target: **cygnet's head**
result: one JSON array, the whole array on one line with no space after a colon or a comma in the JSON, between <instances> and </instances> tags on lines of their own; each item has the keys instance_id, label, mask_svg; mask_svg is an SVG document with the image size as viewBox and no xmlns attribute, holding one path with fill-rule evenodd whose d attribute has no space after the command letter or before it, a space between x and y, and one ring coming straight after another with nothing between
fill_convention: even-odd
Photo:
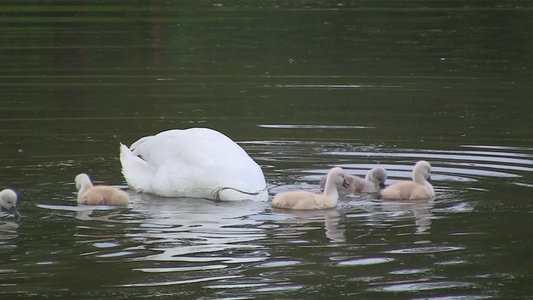
<instances>
[{"instance_id":1,"label":"cygnet's head","mask_svg":"<svg viewBox=\"0 0 533 300\"><path fill-rule=\"evenodd\" d=\"M387 179L387 173L385 169L380 167L376 167L372 169L371 169L369 173L367 175L367 179L379 185L380 189L384 189L385 187L385 183Z\"/></svg>"},{"instance_id":2,"label":"cygnet's head","mask_svg":"<svg viewBox=\"0 0 533 300\"><path fill-rule=\"evenodd\" d=\"M80 191L82 187L86 185L88 182L91 186L92 185L91 181L88 175L84 173L80 173L82 174L78 174L75 178L76 187L78 191Z\"/></svg>"},{"instance_id":3,"label":"cygnet's head","mask_svg":"<svg viewBox=\"0 0 533 300\"><path fill-rule=\"evenodd\" d=\"M336 168L332 168L328 173L327 180L333 180L336 186L339 185L341 185L347 188L349 187L349 183L347 182L345 178L343 169L339 167L334 167Z\"/></svg>"},{"instance_id":4,"label":"cygnet's head","mask_svg":"<svg viewBox=\"0 0 533 300\"><path fill-rule=\"evenodd\" d=\"M9 189L5 189L0 192L0 205L1 207L14 215L15 219L19 219L20 215L16 206L17 202L17 195L13 190Z\"/></svg>"},{"instance_id":5,"label":"cygnet's head","mask_svg":"<svg viewBox=\"0 0 533 300\"><path fill-rule=\"evenodd\" d=\"M430 177L431 171L431 165L427 161L417 161L413 170L413 179L417 178L416 177L419 173L423 178L429 182L431 182L431 175Z\"/></svg>"}]
</instances>

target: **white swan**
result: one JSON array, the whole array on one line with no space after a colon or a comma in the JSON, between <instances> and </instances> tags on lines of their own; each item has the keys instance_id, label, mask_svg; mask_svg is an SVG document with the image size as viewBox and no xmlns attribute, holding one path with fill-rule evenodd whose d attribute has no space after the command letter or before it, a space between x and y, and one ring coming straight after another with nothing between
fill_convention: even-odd
<instances>
[{"instance_id":1,"label":"white swan","mask_svg":"<svg viewBox=\"0 0 533 300\"><path fill-rule=\"evenodd\" d=\"M76 175L75 179L76 187L78 191L78 195L77 200L79 204L88 205L98 205L121 206L126 206L129 199L129 195L125 192L115 187L102 185L94 186L93 185L88 175L83 173Z\"/></svg>"},{"instance_id":2,"label":"white swan","mask_svg":"<svg viewBox=\"0 0 533 300\"><path fill-rule=\"evenodd\" d=\"M425 161L420 161L415 164L412 177L414 179L410 181L399 181L391 185L382 191L382 198L385 199L397 200L420 199L427 199L435 197L435 193L433 187L429 181L431 181L430 172L431 174L431 165Z\"/></svg>"},{"instance_id":3,"label":"white swan","mask_svg":"<svg viewBox=\"0 0 533 300\"><path fill-rule=\"evenodd\" d=\"M15 219L19 219L20 215L16 206L17 202L17 196L16 192L10 189L5 189L1 191L0 192L0 207L7 210L8 212L13 213Z\"/></svg>"},{"instance_id":4,"label":"white swan","mask_svg":"<svg viewBox=\"0 0 533 300\"><path fill-rule=\"evenodd\" d=\"M263 173L259 165L238 145L228 137L214 130L206 128L192 128L183 130L168 130L153 136L144 137L133 143L130 148L121 144L120 149L120 159L122 166L122 172L129 186L140 192L150 193L166 197L177 197L202 198L227 201L248 199L262 201L268 200L268 192Z\"/></svg>"},{"instance_id":5,"label":"white swan","mask_svg":"<svg viewBox=\"0 0 533 300\"><path fill-rule=\"evenodd\" d=\"M338 197L337 185L341 184L346 187L348 184L345 180L342 168L336 167L329 171L326 180L324 192L322 195L313 193L306 191L291 191L278 193L274 198L272 202L272 207L276 208L291 209L297 209L301 210L306 209L326 209L335 207L337 205Z\"/></svg>"},{"instance_id":6,"label":"white swan","mask_svg":"<svg viewBox=\"0 0 533 300\"><path fill-rule=\"evenodd\" d=\"M380 167L375 167L369 171L364 179L360 177L353 175L348 174L344 174L345 179L348 184L347 189L355 193L376 193L385 188L385 184L387 177L386 170ZM326 177L321 178L321 188L324 189ZM342 185L336 186L341 190Z\"/></svg>"}]
</instances>

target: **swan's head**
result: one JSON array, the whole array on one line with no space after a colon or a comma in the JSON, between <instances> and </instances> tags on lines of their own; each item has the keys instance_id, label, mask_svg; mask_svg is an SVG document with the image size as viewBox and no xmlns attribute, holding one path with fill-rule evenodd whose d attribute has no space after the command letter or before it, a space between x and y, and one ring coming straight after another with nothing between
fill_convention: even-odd
<instances>
[{"instance_id":1,"label":"swan's head","mask_svg":"<svg viewBox=\"0 0 533 300\"><path fill-rule=\"evenodd\" d=\"M75 178L75 182L77 190L80 191L83 187L87 185L91 186L92 184L90 179L88 175L84 173L80 173L82 174L78 174Z\"/></svg>"},{"instance_id":2,"label":"swan's head","mask_svg":"<svg viewBox=\"0 0 533 300\"><path fill-rule=\"evenodd\" d=\"M426 161L418 161L415 165L415 166L413 170L413 179L416 179L418 176L422 176L426 181L431 182L431 165Z\"/></svg>"},{"instance_id":3,"label":"swan's head","mask_svg":"<svg viewBox=\"0 0 533 300\"><path fill-rule=\"evenodd\" d=\"M351 185L346 181L343 169L339 167L334 167L336 168L333 168L328 172L327 181L333 181L336 186L341 185L347 188Z\"/></svg>"},{"instance_id":4,"label":"swan's head","mask_svg":"<svg viewBox=\"0 0 533 300\"><path fill-rule=\"evenodd\" d=\"M369 173L367 175L367 179L376 184L381 188L379 189L384 189L385 187L385 183L387 179L387 173L385 169L380 167L376 167L372 169L371 169Z\"/></svg>"},{"instance_id":5,"label":"swan's head","mask_svg":"<svg viewBox=\"0 0 533 300\"><path fill-rule=\"evenodd\" d=\"M0 205L1 207L14 215L15 219L19 219L20 215L16 206L17 202L17 195L13 190L9 189L5 189L0 192Z\"/></svg>"}]
</instances>

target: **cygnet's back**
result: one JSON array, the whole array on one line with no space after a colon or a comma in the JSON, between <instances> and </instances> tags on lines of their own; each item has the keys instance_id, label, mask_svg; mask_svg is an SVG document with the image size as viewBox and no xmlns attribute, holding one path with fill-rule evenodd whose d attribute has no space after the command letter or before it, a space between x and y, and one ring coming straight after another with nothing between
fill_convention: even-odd
<instances>
[{"instance_id":1,"label":"cygnet's back","mask_svg":"<svg viewBox=\"0 0 533 300\"><path fill-rule=\"evenodd\" d=\"M314 209L326 209L334 207L337 205L338 197L337 184L346 184L344 178L344 171L340 168L337 167L330 170L327 176L324 192L323 194L317 194L306 191L292 191L279 193L274 198L272 202L272 207L276 208L293 209L303 210Z\"/></svg>"},{"instance_id":2,"label":"cygnet's back","mask_svg":"<svg viewBox=\"0 0 533 300\"><path fill-rule=\"evenodd\" d=\"M129 195L125 192L117 188L110 186L101 185L97 186L93 186L91 181L88 175L82 173L76 176L75 180L78 191L78 203L85 205L98 205L121 206L126 206L129 200Z\"/></svg>"},{"instance_id":3,"label":"cygnet's back","mask_svg":"<svg viewBox=\"0 0 533 300\"><path fill-rule=\"evenodd\" d=\"M435 197L435 193L433 187L430 182L431 165L425 161L418 161L413 170L413 180L407 181L399 181L393 184L382 191L382 198L385 199L395 200L422 199L427 199Z\"/></svg>"},{"instance_id":4,"label":"cygnet's back","mask_svg":"<svg viewBox=\"0 0 533 300\"><path fill-rule=\"evenodd\" d=\"M385 183L387 178L386 170L380 167L375 167L369 171L364 179L358 176L349 174L344 174L345 179L348 185L345 189L355 193L376 193L385 187ZM325 185L325 176L321 181L321 188L323 189ZM337 187L339 189L344 189L342 185L338 184Z\"/></svg>"}]
</instances>

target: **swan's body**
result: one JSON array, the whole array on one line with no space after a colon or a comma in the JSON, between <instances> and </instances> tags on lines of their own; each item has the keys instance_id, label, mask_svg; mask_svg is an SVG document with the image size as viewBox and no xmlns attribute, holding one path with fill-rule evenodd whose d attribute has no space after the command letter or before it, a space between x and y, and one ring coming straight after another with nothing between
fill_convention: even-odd
<instances>
[{"instance_id":1,"label":"swan's body","mask_svg":"<svg viewBox=\"0 0 533 300\"><path fill-rule=\"evenodd\" d=\"M344 178L344 173L342 169L337 167L329 171L326 179L324 193L322 194L317 194L306 191L297 191L281 192L275 196L272 202L272 207L277 208L301 210L318 209L326 209L335 207L337 205L338 197L337 184L348 186Z\"/></svg>"},{"instance_id":2,"label":"swan's body","mask_svg":"<svg viewBox=\"0 0 533 300\"><path fill-rule=\"evenodd\" d=\"M353 175L348 174L344 174L345 179L348 184L347 189L355 193L376 193L385 187L385 183L387 178L386 170L380 167L375 167L369 171L364 179L360 177ZM324 177L321 181L321 188L324 189L326 178ZM341 190L342 185L336 186Z\"/></svg>"},{"instance_id":3,"label":"swan's body","mask_svg":"<svg viewBox=\"0 0 533 300\"><path fill-rule=\"evenodd\" d=\"M10 189L5 189L1 191L0 192L0 210L3 209L7 210L8 212L13 213L15 219L19 219L20 215L16 206L17 202L17 196L16 192Z\"/></svg>"},{"instance_id":4,"label":"swan's body","mask_svg":"<svg viewBox=\"0 0 533 300\"><path fill-rule=\"evenodd\" d=\"M269 198L263 173L259 165L238 145L228 137L216 131L205 128L192 128L184 130L168 130L153 136L144 137L132 144L130 148L121 144L120 151L120 158L122 166L122 172L129 186L139 192L150 193L165 197L176 197L199 198L230 201L247 199L264 201Z\"/></svg>"},{"instance_id":5,"label":"swan's body","mask_svg":"<svg viewBox=\"0 0 533 300\"><path fill-rule=\"evenodd\" d=\"M93 185L88 175L83 173L80 174L75 177L76 188L78 189L78 195L77 200L79 204L88 205L97 205L120 206L126 206L129 200L129 195L125 192L115 187L102 185L94 186Z\"/></svg>"},{"instance_id":6,"label":"swan's body","mask_svg":"<svg viewBox=\"0 0 533 300\"><path fill-rule=\"evenodd\" d=\"M385 199L398 200L421 199L427 199L435 197L435 193L433 187L430 182L431 165L425 161L418 161L413 170L413 180L409 181L399 181L391 185L382 191L382 198Z\"/></svg>"}]
</instances>

